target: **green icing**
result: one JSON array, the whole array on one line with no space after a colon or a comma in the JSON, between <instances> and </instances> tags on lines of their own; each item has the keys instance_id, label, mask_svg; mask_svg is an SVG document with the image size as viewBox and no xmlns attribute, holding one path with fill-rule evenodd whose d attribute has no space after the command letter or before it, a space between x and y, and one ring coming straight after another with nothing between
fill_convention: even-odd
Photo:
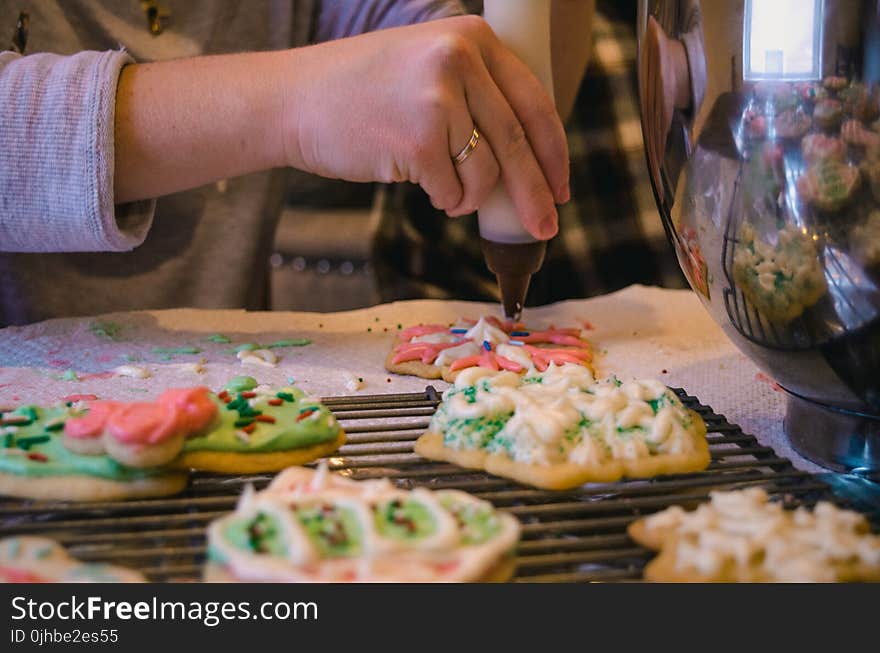
<instances>
[{"instance_id":1,"label":"green icing","mask_svg":"<svg viewBox=\"0 0 880 653\"><path fill-rule=\"evenodd\" d=\"M153 353L168 356L176 354L197 354L203 352L200 348L189 346L180 346L182 347L168 348L157 347L153 349Z\"/></svg>"},{"instance_id":2,"label":"green icing","mask_svg":"<svg viewBox=\"0 0 880 653\"><path fill-rule=\"evenodd\" d=\"M274 516L261 512L254 517L234 519L225 527L223 534L227 541L238 549L254 553L278 556L285 556L287 551L282 532L277 520Z\"/></svg>"},{"instance_id":3,"label":"green icing","mask_svg":"<svg viewBox=\"0 0 880 653\"><path fill-rule=\"evenodd\" d=\"M402 540L423 538L432 535L436 530L436 522L429 509L424 504L411 499L403 501L393 500L374 506L374 517L376 528L381 535L388 538Z\"/></svg>"},{"instance_id":4,"label":"green icing","mask_svg":"<svg viewBox=\"0 0 880 653\"><path fill-rule=\"evenodd\" d=\"M311 344L311 340L304 338L297 339L282 339L269 344L263 345L256 343L243 343L235 347L233 351L237 353L241 351L252 351L258 349L267 349L291 347L299 347Z\"/></svg>"},{"instance_id":5,"label":"green icing","mask_svg":"<svg viewBox=\"0 0 880 653\"><path fill-rule=\"evenodd\" d=\"M247 399L236 395L228 405L212 394L212 399L217 403L220 416L220 424L204 436L187 439L184 445L184 452L200 450L249 453L281 451L311 446L332 441L339 435L340 427L326 406L304 398L302 391L294 388L284 388L278 394L289 398L278 406L269 405L267 401L276 395L261 396L257 399L255 408L250 406ZM241 419L260 415L275 417L275 423L252 421L257 426L244 440L235 433L242 427L236 425ZM306 416L298 421L301 414Z\"/></svg>"},{"instance_id":6,"label":"green icing","mask_svg":"<svg viewBox=\"0 0 880 653\"><path fill-rule=\"evenodd\" d=\"M78 381L80 380L76 372L72 369L69 369L59 376L59 380L72 381Z\"/></svg>"},{"instance_id":7,"label":"green icing","mask_svg":"<svg viewBox=\"0 0 880 653\"><path fill-rule=\"evenodd\" d=\"M120 324L108 321L102 322L91 322L90 330L94 335L111 340L116 341L119 339L119 335L123 328Z\"/></svg>"},{"instance_id":8,"label":"green icing","mask_svg":"<svg viewBox=\"0 0 880 653\"><path fill-rule=\"evenodd\" d=\"M492 507L484 504L476 504L460 502L455 495L439 490L437 494L441 505L452 513L462 531L462 543L466 545L476 545L481 544L495 537L501 529L501 523Z\"/></svg>"},{"instance_id":9,"label":"green icing","mask_svg":"<svg viewBox=\"0 0 880 653\"><path fill-rule=\"evenodd\" d=\"M227 344L232 341L226 336L222 334L217 333L211 335L206 338L206 341L223 344Z\"/></svg>"},{"instance_id":10,"label":"green icing","mask_svg":"<svg viewBox=\"0 0 880 653\"><path fill-rule=\"evenodd\" d=\"M251 390L257 387L258 383L253 377L247 376L237 376L232 379L226 384L225 389L232 393L237 393Z\"/></svg>"},{"instance_id":11,"label":"green icing","mask_svg":"<svg viewBox=\"0 0 880 653\"><path fill-rule=\"evenodd\" d=\"M143 478L161 474L162 470L137 469L125 467L107 455L89 456L76 454L63 447L61 430L49 430L45 427L69 416L67 408L60 407L47 409L35 406L23 406L6 415L34 416L33 421L26 425L18 425L14 434L7 434L3 442L4 447L0 449L0 472L23 476L52 476L83 475L123 481ZM45 457L45 461L37 459Z\"/></svg>"},{"instance_id":12,"label":"green icing","mask_svg":"<svg viewBox=\"0 0 880 653\"><path fill-rule=\"evenodd\" d=\"M270 348L296 347L305 346L311 344L312 340L305 338L299 338L297 339L282 339L268 345L265 347Z\"/></svg>"},{"instance_id":13,"label":"green icing","mask_svg":"<svg viewBox=\"0 0 880 653\"><path fill-rule=\"evenodd\" d=\"M444 435L444 443L454 448L481 448L486 447L495 435L502 430L507 421L512 417L512 412L499 415L485 416L474 418L449 418Z\"/></svg>"},{"instance_id":14,"label":"green icing","mask_svg":"<svg viewBox=\"0 0 880 653\"><path fill-rule=\"evenodd\" d=\"M361 551L361 528L355 513L351 509L330 504L318 506L305 508L299 508L295 511L297 517L309 538L323 556L330 557L357 556Z\"/></svg>"}]
</instances>

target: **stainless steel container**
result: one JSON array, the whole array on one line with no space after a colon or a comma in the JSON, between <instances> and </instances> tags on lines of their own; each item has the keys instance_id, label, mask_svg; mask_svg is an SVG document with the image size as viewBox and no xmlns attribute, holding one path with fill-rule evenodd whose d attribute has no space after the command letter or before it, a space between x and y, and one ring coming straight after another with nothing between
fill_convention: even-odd
<instances>
[{"instance_id":1,"label":"stainless steel container","mask_svg":"<svg viewBox=\"0 0 880 653\"><path fill-rule=\"evenodd\" d=\"M834 470L880 471L880 150L880 7L877 0L656 0L641 0L638 19L640 92L643 130L658 207L682 268L707 309L736 345L787 391L786 432L794 447L807 458Z\"/></svg>"}]
</instances>

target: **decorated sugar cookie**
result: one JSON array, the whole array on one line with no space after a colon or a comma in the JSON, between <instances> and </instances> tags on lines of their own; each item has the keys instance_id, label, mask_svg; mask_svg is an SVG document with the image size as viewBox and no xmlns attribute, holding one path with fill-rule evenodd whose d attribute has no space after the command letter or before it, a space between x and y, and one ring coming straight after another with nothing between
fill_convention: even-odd
<instances>
[{"instance_id":1,"label":"decorated sugar cookie","mask_svg":"<svg viewBox=\"0 0 880 653\"><path fill-rule=\"evenodd\" d=\"M415 326L402 330L386 360L386 369L392 372L428 378L440 378L452 382L461 370L476 367L497 371L503 370L523 374L530 370L544 371L551 363L559 364L569 363L589 368L592 360L592 350L581 329L574 328L537 330L526 329L522 324L506 321L490 316L483 316L478 321L460 320L452 326L437 324Z\"/></svg>"},{"instance_id":2,"label":"decorated sugar cookie","mask_svg":"<svg viewBox=\"0 0 880 653\"><path fill-rule=\"evenodd\" d=\"M122 567L95 563L83 563L70 556L60 544L48 538L31 536L19 536L0 539L0 582L11 583L136 583L145 582L144 577L136 571Z\"/></svg>"},{"instance_id":3,"label":"decorated sugar cookie","mask_svg":"<svg viewBox=\"0 0 880 653\"><path fill-rule=\"evenodd\" d=\"M415 451L426 458L447 461L467 468L480 469L545 489L567 489L589 482L612 482L624 477L641 478L667 473L681 473L705 469L710 460L705 426L699 415L683 406L679 399L659 381L646 380L623 383L615 379L595 382L588 369L573 365L551 366L544 372L521 376L509 373L494 374L476 367L462 372L445 395L426 432L416 442Z\"/></svg>"},{"instance_id":4,"label":"decorated sugar cookie","mask_svg":"<svg viewBox=\"0 0 880 653\"><path fill-rule=\"evenodd\" d=\"M632 523L627 532L642 546L659 551L659 555L645 567L646 580L665 582L880 582L880 536L870 534L867 520L857 513L839 508L828 502L819 502L813 511L802 507L792 511L785 510L780 504L769 501L767 493L761 487L729 492L712 492L710 501L689 512L676 505Z\"/></svg>"},{"instance_id":5,"label":"decorated sugar cookie","mask_svg":"<svg viewBox=\"0 0 880 653\"><path fill-rule=\"evenodd\" d=\"M24 406L0 415L0 494L47 500L93 501L170 495L186 487L188 469L236 473L277 471L293 463L305 463L332 452L344 442L344 432L328 409L296 388L259 386L252 377L238 377L217 395L203 387L168 389L153 402L128 402L104 401L93 398L52 407Z\"/></svg>"},{"instance_id":6,"label":"decorated sugar cookie","mask_svg":"<svg viewBox=\"0 0 880 653\"><path fill-rule=\"evenodd\" d=\"M23 406L0 416L0 495L47 500L96 501L164 496L180 492L187 484L187 472L168 469L164 464L178 455L186 432L176 421L169 419L165 407L145 408L139 404L128 404L129 409L114 417L113 412L126 404L98 401L63 404L55 407Z\"/></svg>"},{"instance_id":7,"label":"decorated sugar cookie","mask_svg":"<svg viewBox=\"0 0 880 653\"><path fill-rule=\"evenodd\" d=\"M274 582L456 582L508 580L513 571L512 554L519 537L519 524L513 517L496 511L492 505L459 491L398 490L387 479L356 482L326 472L293 467L280 474L265 492L246 491L234 512L212 523L208 531L208 556L204 578L209 581Z\"/></svg>"},{"instance_id":8,"label":"decorated sugar cookie","mask_svg":"<svg viewBox=\"0 0 880 653\"><path fill-rule=\"evenodd\" d=\"M252 377L236 377L219 394L209 396L217 409L219 419L208 431L184 441L181 456L173 463L176 467L227 473L250 473L278 471L292 465L303 464L332 453L344 443L345 435L338 422L326 406L294 387L272 388L259 384Z\"/></svg>"}]
</instances>

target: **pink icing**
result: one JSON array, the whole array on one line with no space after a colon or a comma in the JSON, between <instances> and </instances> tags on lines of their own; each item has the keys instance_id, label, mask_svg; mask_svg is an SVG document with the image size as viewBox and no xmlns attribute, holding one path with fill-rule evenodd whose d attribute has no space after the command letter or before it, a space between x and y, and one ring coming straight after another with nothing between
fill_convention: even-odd
<instances>
[{"instance_id":1,"label":"pink icing","mask_svg":"<svg viewBox=\"0 0 880 653\"><path fill-rule=\"evenodd\" d=\"M512 331L525 330L525 326L521 323L508 320L507 321L503 321L494 316L488 316L484 318L487 323L508 333Z\"/></svg>"},{"instance_id":2,"label":"pink icing","mask_svg":"<svg viewBox=\"0 0 880 653\"><path fill-rule=\"evenodd\" d=\"M181 413L174 404L166 402L134 402L121 405L111 414L106 427L109 434L121 442L142 445L157 444L183 433L187 418L181 419Z\"/></svg>"},{"instance_id":3,"label":"pink icing","mask_svg":"<svg viewBox=\"0 0 880 653\"><path fill-rule=\"evenodd\" d=\"M450 371L455 371L470 367L481 367L491 369L497 371L501 369L518 373L523 372L525 368L514 361L499 355L492 351L483 350L481 354L462 358L455 361L450 365Z\"/></svg>"},{"instance_id":4,"label":"pink icing","mask_svg":"<svg viewBox=\"0 0 880 653\"><path fill-rule=\"evenodd\" d=\"M66 402L91 401L97 400L98 399L97 395L91 394L71 394L61 398L61 401Z\"/></svg>"},{"instance_id":5,"label":"pink icing","mask_svg":"<svg viewBox=\"0 0 880 653\"><path fill-rule=\"evenodd\" d=\"M544 331L533 331L527 336L516 337L522 342L535 344L540 343L547 343L579 347L583 347L587 344L579 338L580 330L576 329L557 329L551 328Z\"/></svg>"},{"instance_id":6,"label":"pink icing","mask_svg":"<svg viewBox=\"0 0 880 653\"><path fill-rule=\"evenodd\" d=\"M426 364L432 364L442 350L458 346L463 343L459 341L451 343L405 343L398 346L395 350L395 355L391 362L395 364L408 361L419 360Z\"/></svg>"},{"instance_id":7,"label":"pink icing","mask_svg":"<svg viewBox=\"0 0 880 653\"><path fill-rule=\"evenodd\" d=\"M199 433L210 427L216 418L218 412L216 403L210 398L208 387L198 387L194 388L170 389L162 393L157 400L158 403L165 403L178 410L182 428L190 434Z\"/></svg>"},{"instance_id":8,"label":"pink icing","mask_svg":"<svg viewBox=\"0 0 880 653\"><path fill-rule=\"evenodd\" d=\"M529 345L523 346L529 354L536 368L541 372L545 371L551 362L560 365L564 363L569 363L583 365L591 359L591 355L589 351L585 349L545 348L540 348Z\"/></svg>"},{"instance_id":9,"label":"pink icing","mask_svg":"<svg viewBox=\"0 0 880 653\"><path fill-rule=\"evenodd\" d=\"M121 404L113 401L93 401L88 404L88 411L82 416L69 419L65 422L64 432L67 436L78 439L95 438L101 436L109 417Z\"/></svg>"}]
</instances>

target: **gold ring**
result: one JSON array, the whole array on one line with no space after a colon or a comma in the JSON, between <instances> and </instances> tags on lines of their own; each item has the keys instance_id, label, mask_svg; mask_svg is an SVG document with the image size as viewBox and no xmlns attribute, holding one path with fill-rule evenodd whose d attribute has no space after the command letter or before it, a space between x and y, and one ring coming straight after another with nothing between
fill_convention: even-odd
<instances>
[{"instance_id":1,"label":"gold ring","mask_svg":"<svg viewBox=\"0 0 880 653\"><path fill-rule=\"evenodd\" d=\"M453 157L454 164L459 165L465 161L475 149L481 136L475 126L468 142L457 155Z\"/></svg>"}]
</instances>

